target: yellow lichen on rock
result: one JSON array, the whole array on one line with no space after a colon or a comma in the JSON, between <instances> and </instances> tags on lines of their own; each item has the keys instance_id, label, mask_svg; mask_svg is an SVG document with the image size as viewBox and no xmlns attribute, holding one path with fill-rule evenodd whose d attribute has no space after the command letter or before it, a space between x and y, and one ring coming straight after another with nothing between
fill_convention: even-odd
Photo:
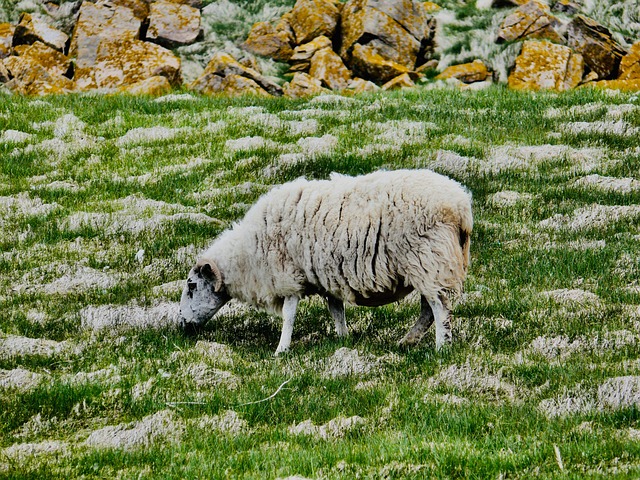
<instances>
[{"instance_id":1,"label":"yellow lichen on rock","mask_svg":"<svg viewBox=\"0 0 640 480\"><path fill-rule=\"evenodd\" d=\"M570 48L545 41L525 41L521 53L516 60L516 65L508 80L509 87L514 89L537 90L546 89L550 90L563 91L574 88L580 84L584 70L584 62L582 56L573 52Z\"/></svg>"},{"instance_id":2,"label":"yellow lichen on rock","mask_svg":"<svg viewBox=\"0 0 640 480\"><path fill-rule=\"evenodd\" d=\"M621 73L618 79L623 81L630 80L640 80L640 40L639 42L634 43L627 55L622 58L620 66Z\"/></svg>"},{"instance_id":3,"label":"yellow lichen on rock","mask_svg":"<svg viewBox=\"0 0 640 480\"><path fill-rule=\"evenodd\" d=\"M395 77L404 73L411 71L405 66L384 58L376 52L374 48L368 45L355 44L351 56L351 65L354 73L362 77L375 79L381 83L385 83Z\"/></svg>"},{"instance_id":4,"label":"yellow lichen on rock","mask_svg":"<svg viewBox=\"0 0 640 480\"><path fill-rule=\"evenodd\" d=\"M70 59L65 55L58 51L38 41L30 45L21 45L14 48L14 53L21 57L29 57L47 69L48 72L54 75L65 75L69 70L71 63Z\"/></svg>"},{"instance_id":5,"label":"yellow lichen on rock","mask_svg":"<svg viewBox=\"0 0 640 480\"><path fill-rule=\"evenodd\" d=\"M246 40L243 44L243 48L252 53L259 55L266 56L278 61L288 61L293 54L294 34L288 19L290 15L286 14L274 25L269 22L259 22L253 25Z\"/></svg>"},{"instance_id":6,"label":"yellow lichen on rock","mask_svg":"<svg viewBox=\"0 0 640 480\"><path fill-rule=\"evenodd\" d=\"M146 35L149 40L170 48L174 48L183 45L188 45L194 42L199 35L201 19L200 10L185 4L176 3L170 0L158 0L150 4L149 19L149 24Z\"/></svg>"},{"instance_id":7,"label":"yellow lichen on rock","mask_svg":"<svg viewBox=\"0 0 640 480\"><path fill-rule=\"evenodd\" d=\"M119 88L117 92L135 95L143 95L158 96L166 94L171 91L171 85L166 77L162 76L153 76L151 77L136 83L125 85Z\"/></svg>"},{"instance_id":8,"label":"yellow lichen on rock","mask_svg":"<svg viewBox=\"0 0 640 480\"><path fill-rule=\"evenodd\" d=\"M290 13L289 22L295 35L296 44L300 45L308 42L321 35L332 37L340 19L340 12L341 6L340 2L332 0L298 0Z\"/></svg>"},{"instance_id":9,"label":"yellow lichen on rock","mask_svg":"<svg viewBox=\"0 0 640 480\"><path fill-rule=\"evenodd\" d=\"M447 68L441 73L435 77L435 80L445 80L451 78L455 78L465 83L471 83L485 81L491 74L482 60L477 59L470 63L451 66Z\"/></svg>"},{"instance_id":10,"label":"yellow lichen on rock","mask_svg":"<svg viewBox=\"0 0 640 480\"><path fill-rule=\"evenodd\" d=\"M325 48L316 52L311 59L310 64L309 75L321 81L322 85L333 90L342 90L347 87L348 82L351 78L351 73L345 66L341 58L330 48Z\"/></svg>"},{"instance_id":11,"label":"yellow lichen on rock","mask_svg":"<svg viewBox=\"0 0 640 480\"><path fill-rule=\"evenodd\" d=\"M415 87L415 84L407 72L403 74L398 76L389 81L382 86L382 90L395 90L405 88L410 88Z\"/></svg>"},{"instance_id":12,"label":"yellow lichen on rock","mask_svg":"<svg viewBox=\"0 0 640 480\"><path fill-rule=\"evenodd\" d=\"M302 98L329 92L328 90L322 87L320 80L316 79L305 73L295 73L292 80L284 85L283 88L285 96L291 98Z\"/></svg>"}]
</instances>

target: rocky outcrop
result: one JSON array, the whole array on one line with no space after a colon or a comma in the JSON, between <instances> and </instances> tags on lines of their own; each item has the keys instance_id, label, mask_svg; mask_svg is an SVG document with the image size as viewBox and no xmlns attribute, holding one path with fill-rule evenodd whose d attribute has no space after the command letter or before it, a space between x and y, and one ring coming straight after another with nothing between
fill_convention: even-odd
<instances>
[{"instance_id":1,"label":"rocky outcrop","mask_svg":"<svg viewBox=\"0 0 640 480\"><path fill-rule=\"evenodd\" d=\"M620 66L621 74L618 80L640 80L640 41L633 44L628 54L622 58Z\"/></svg>"},{"instance_id":2,"label":"rocky outcrop","mask_svg":"<svg viewBox=\"0 0 640 480\"><path fill-rule=\"evenodd\" d=\"M503 21L498 32L497 42L513 41L528 38L545 38L558 43L564 43L564 38L560 32L561 26L561 22L552 15L548 6L540 1L536 0L532 0L518 8Z\"/></svg>"},{"instance_id":3,"label":"rocky outcrop","mask_svg":"<svg viewBox=\"0 0 640 480\"><path fill-rule=\"evenodd\" d=\"M408 73L403 74L398 76L389 81L381 86L382 90L396 90L398 89L415 87L415 84Z\"/></svg>"},{"instance_id":4,"label":"rocky outcrop","mask_svg":"<svg viewBox=\"0 0 640 480\"><path fill-rule=\"evenodd\" d=\"M38 95L68 93L72 92L75 88L74 82L65 76L51 72L32 57L11 56L3 60L4 64L12 78L5 85L16 93L27 95Z\"/></svg>"},{"instance_id":5,"label":"rocky outcrop","mask_svg":"<svg viewBox=\"0 0 640 480\"><path fill-rule=\"evenodd\" d=\"M384 83L404 73L411 71L406 67L391 60L385 58L376 52L375 48L369 45L356 44L353 49L351 55L351 67L355 75L365 78L376 80L376 83Z\"/></svg>"},{"instance_id":6,"label":"rocky outcrop","mask_svg":"<svg viewBox=\"0 0 640 480\"><path fill-rule=\"evenodd\" d=\"M236 95L244 89L249 93L256 95L274 95L279 96L283 94L282 88L275 83L269 80L254 69L244 66L234 59L231 55L224 53L217 53L212 58L202 74L187 87L190 89L205 94L216 94L225 93Z\"/></svg>"},{"instance_id":7,"label":"rocky outcrop","mask_svg":"<svg viewBox=\"0 0 640 480\"><path fill-rule=\"evenodd\" d=\"M529 40L524 42L521 54L517 57L515 67L508 80L508 86L514 89L565 91L574 88L580 84L584 69L584 63L582 55L576 53L566 46L554 44L548 41L539 41Z\"/></svg>"},{"instance_id":8,"label":"rocky outcrop","mask_svg":"<svg viewBox=\"0 0 640 480\"><path fill-rule=\"evenodd\" d=\"M142 95L159 96L170 92L172 87L168 79L163 76L153 76L144 80L128 85L124 85L118 89L119 92L126 93L133 95Z\"/></svg>"},{"instance_id":9,"label":"rocky outcrop","mask_svg":"<svg viewBox=\"0 0 640 480\"><path fill-rule=\"evenodd\" d=\"M10 55L13 40L13 36L15 28L14 26L8 23L0 23L0 59L4 58Z\"/></svg>"},{"instance_id":10,"label":"rocky outcrop","mask_svg":"<svg viewBox=\"0 0 640 480\"><path fill-rule=\"evenodd\" d=\"M311 65L311 58L320 50L332 47L332 41L327 37L323 35L320 35L310 42L295 47L289 61L291 65L290 71L307 71Z\"/></svg>"},{"instance_id":11,"label":"rocky outcrop","mask_svg":"<svg viewBox=\"0 0 640 480\"><path fill-rule=\"evenodd\" d=\"M577 52L583 55L585 62L589 69L597 74L599 79L611 79L617 77L621 60L626 52L612 37L611 33L607 28L584 16L578 14L567 26L567 45Z\"/></svg>"},{"instance_id":12,"label":"rocky outcrop","mask_svg":"<svg viewBox=\"0 0 640 480\"><path fill-rule=\"evenodd\" d=\"M31 45L21 45L14 48L14 53L17 54L15 58L27 59L35 62L46 68L49 73L60 76L68 75L71 67L71 61L69 57L45 44L37 41Z\"/></svg>"},{"instance_id":13,"label":"rocky outcrop","mask_svg":"<svg viewBox=\"0 0 640 480\"><path fill-rule=\"evenodd\" d=\"M169 0L158 0L150 4L149 19L149 24L146 34L146 38L167 48L173 48L194 43L200 33L201 14L199 9Z\"/></svg>"}]
</instances>

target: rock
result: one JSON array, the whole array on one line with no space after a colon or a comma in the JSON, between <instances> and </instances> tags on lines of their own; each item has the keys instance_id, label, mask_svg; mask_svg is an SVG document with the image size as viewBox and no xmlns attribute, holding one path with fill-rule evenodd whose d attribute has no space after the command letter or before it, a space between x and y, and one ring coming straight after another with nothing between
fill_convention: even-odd
<instances>
[{"instance_id":1,"label":"rock","mask_svg":"<svg viewBox=\"0 0 640 480\"><path fill-rule=\"evenodd\" d=\"M357 77L349 81L345 93L358 94L368 92L372 92L380 89L381 88L374 83Z\"/></svg>"},{"instance_id":2,"label":"rock","mask_svg":"<svg viewBox=\"0 0 640 480\"><path fill-rule=\"evenodd\" d=\"M95 67L91 69L95 84L99 88L114 88L136 83L158 75L166 77L171 85L181 84L180 59L170 51L156 44L133 39L134 40L104 40L100 43L97 53Z\"/></svg>"},{"instance_id":3,"label":"rock","mask_svg":"<svg viewBox=\"0 0 640 480\"><path fill-rule=\"evenodd\" d=\"M492 8L506 8L522 6L528 2L528 0L493 0L492 4L491 5Z\"/></svg>"},{"instance_id":4,"label":"rock","mask_svg":"<svg viewBox=\"0 0 640 480\"><path fill-rule=\"evenodd\" d=\"M235 91L243 85L252 89L255 88L254 84L268 93L272 95L282 96L282 88L278 85L264 77L254 69L243 66L230 55L224 52L220 52L215 54L208 64L201 76L192 82L187 88L205 94L219 93L226 90ZM252 82L241 81L238 77L244 77ZM229 80L225 81L225 77L236 76ZM262 95L263 94L253 91L251 93Z\"/></svg>"},{"instance_id":5,"label":"rock","mask_svg":"<svg viewBox=\"0 0 640 480\"><path fill-rule=\"evenodd\" d=\"M10 79L10 75L1 58L0 61L0 84L7 83Z\"/></svg>"},{"instance_id":6,"label":"rock","mask_svg":"<svg viewBox=\"0 0 640 480\"><path fill-rule=\"evenodd\" d=\"M332 0L298 0L290 13L289 22L294 33L295 37L295 44L300 45L306 43L321 35L332 38L335 30L340 18L340 2Z\"/></svg>"},{"instance_id":7,"label":"rock","mask_svg":"<svg viewBox=\"0 0 640 480\"><path fill-rule=\"evenodd\" d=\"M30 44L39 41L50 47L62 52L64 51L69 37L64 33L48 25L40 19L34 18L29 13L23 13L20 17L19 23L15 28L12 44L14 47L18 45Z\"/></svg>"},{"instance_id":8,"label":"rock","mask_svg":"<svg viewBox=\"0 0 640 480\"><path fill-rule=\"evenodd\" d=\"M292 64L291 71L299 71L308 70L311 59L317 51L327 48L331 48L332 44L331 40L322 34L310 42L297 46L293 51L293 53L289 60Z\"/></svg>"},{"instance_id":9,"label":"rock","mask_svg":"<svg viewBox=\"0 0 640 480\"><path fill-rule=\"evenodd\" d=\"M118 89L119 92L135 95L143 95L160 96L170 92L171 90L171 85L168 79L163 76L153 76L144 80L128 85L123 86Z\"/></svg>"},{"instance_id":10,"label":"rock","mask_svg":"<svg viewBox=\"0 0 640 480\"><path fill-rule=\"evenodd\" d=\"M65 75L70 70L71 62L67 56L56 50L38 41L37 41L31 45L21 45L13 49L21 58L29 57L47 69L50 74L57 75Z\"/></svg>"},{"instance_id":11,"label":"rock","mask_svg":"<svg viewBox=\"0 0 640 480\"><path fill-rule=\"evenodd\" d=\"M394 90L404 88L408 88L415 87L415 84L410 77L408 73L404 73L382 85L382 90Z\"/></svg>"},{"instance_id":12,"label":"rock","mask_svg":"<svg viewBox=\"0 0 640 480\"><path fill-rule=\"evenodd\" d=\"M269 97L271 95L257 83L250 78L235 74L224 77L222 84L222 91L226 94L232 96L248 95L263 96Z\"/></svg>"},{"instance_id":13,"label":"rock","mask_svg":"<svg viewBox=\"0 0 640 480\"><path fill-rule=\"evenodd\" d=\"M117 6L129 8L133 13L135 17L141 21L145 21L149 15L150 10L149 6L150 2L143 0L108 0L108 3L113 6ZM105 1L100 3L106 3ZM178 3L183 3L181 2L175 2Z\"/></svg>"},{"instance_id":14,"label":"rock","mask_svg":"<svg viewBox=\"0 0 640 480\"><path fill-rule=\"evenodd\" d=\"M348 66L355 70L355 63L362 67L363 55L368 57L372 54L377 54L384 60L403 66L406 71L412 70L427 61L431 55L434 47L435 23L424 4L411 0L392 1L388 0L349 0L345 5L342 13L340 54ZM367 74L361 70L357 73L366 78L370 78L377 83L383 83L398 75L392 75L382 78ZM356 52L356 45L366 46L368 50Z\"/></svg>"},{"instance_id":15,"label":"rock","mask_svg":"<svg viewBox=\"0 0 640 480\"><path fill-rule=\"evenodd\" d=\"M292 47L295 40L293 31L289 23L289 15L285 14L275 25L269 22L260 22L255 24L250 31L247 39L242 45L244 49L254 54L269 57L277 61L289 61L294 52Z\"/></svg>"},{"instance_id":16,"label":"rock","mask_svg":"<svg viewBox=\"0 0 640 480\"><path fill-rule=\"evenodd\" d=\"M597 73L600 79L612 79L617 76L621 60L626 53L622 47L613 39L610 32L607 28L584 16L578 14L567 26L567 45L577 52L583 55L585 64L593 71Z\"/></svg>"},{"instance_id":17,"label":"rock","mask_svg":"<svg viewBox=\"0 0 640 480\"><path fill-rule=\"evenodd\" d=\"M173 48L194 43L200 33L201 14L199 9L184 4L176 3L170 0L158 0L150 4L149 19L149 26L146 34L146 38L167 48Z\"/></svg>"},{"instance_id":18,"label":"rock","mask_svg":"<svg viewBox=\"0 0 640 480\"><path fill-rule=\"evenodd\" d=\"M576 3L569 0L558 0L553 4L552 11L559 12L569 15L573 15L577 14L581 7Z\"/></svg>"},{"instance_id":19,"label":"rock","mask_svg":"<svg viewBox=\"0 0 640 480\"><path fill-rule=\"evenodd\" d=\"M293 79L283 87L285 96L291 98L300 98L327 93L328 91L322 87L321 81L312 77L305 73L300 73L298 72L293 75Z\"/></svg>"},{"instance_id":20,"label":"rock","mask_svg":"<svg viewBox=\"0 0 640 480\"><path fill-rule=\"evenodd\" d=\"M640 41L633 44L628 54L623 57L621 61L620 68L621 73L618 80L640 80Z\"/></svg>"},{"instance_id":21,"label":"rock","mask_svg":"<svg viewBox=\"0 0 640 480\"><path fill-rule=\"evenodd\" d=\"M333 90L342 90L347 87L348 82L351 78L351 73L345 66L340 56L335 53L331 48L326 48L316 52L311 59L310 66L309 75L314 78L320 80L323 86Z\"/></svg>"},{"instance_id":22,"label":"rock","mask_svg":"<svg viewBox=\"0 0 640 480\"><path fill-rule=\"evenodd\" d=\"M501 43L507 41L512 41L527 38L545 38L558 43L564 43L564 38L559 32L561 25L560 21L551 14L548 6L537 0L532 0L517 9L511 14L505 18L498 31L497 43Z\"/></svg>"},{"instance_id":23,"label":"rock","mask_svg":"<svg viewBox=\"0 0 640 480\"><path fill-rule=\"evenodd\" d=\"M102 40L117 39L121 41L132 40L139 38L141 22L130 8L83 2L79 12L79 16L73 33L69 50L69 57L76 57L75 81L80 89L96 88L92 70L95 65L99 46Z\"/></svg>"},{"instance_id":24,"label":"rock","mask_svg":"<svg viewBox=\"0 0 640 480\"><path fill-rule=\"evenodd\" d=\"M592 86L596 88L600 88L613 90L628 91L640 91L640 79L631 79L629 80L603 80L587 84L588 86Z\"/></svg>"},{"instance_id":25,"label":"rock","mask_svg":"<svg viewBox=\"0 0 640 480\"><path fill-rule=\"evenodd\" d=\"M13 36L15 28L14 26L8 23L0 23L0 59L7 57L11 54L11 49L13 40Z\"/></svg>"},{"instance_id":26,"label":"rock","mask_svg":"<svg viewBox=\"0 0 640 480\"><path fill-rule=\"evenodd\" d=\"M375 51L373 47L368 45L355 44L351 54L351 67L354 74L364 78L369 78L373 80L377 83L385 83L394 78L404 73L408 73L410 70L404 66L393 61L386 59Z\"/></svg>"},{"instance_id":27,"label":"rock","mask_svg":"<svg viewBox=\"0 0 640 480\"><path fill-rule=\"evenodd\" d=\"M16 93L27 95L44 95L51 94L68 93L74 90L75 86L74 82L65 76L54 73L50 73L47 68L31 57L10 56L2 61L13 77L10 81L6 83L6 86Z\"/></svg>"},{"instance_id":28,"label":"rock","mask_svg":"<svg viewBox=\"0 0 640 480\"><path fill-rule=\"evenodd\" d=\"M534 41L530 40L524 42L521 54L517 57L515 67L508 79L509 88L531 90L548 89L562 91L574 88L580 84L584 69L584 62L582 56L573 52L570 48L545 41Z\"/></svg>"},{"instance_id":29,"label":"rock","mask_svg":"<svg viewBox=\"0 0 640 480\"><path fill-rule=\"evenodd\" d=\"M435 80L443 80L451 78L455 78L465 83L481 82L487 80L491 75L491 74L482 60L477 59L470 63L452 66L447 68L441 73L435 77Z\"/></svg>"}]
</instances>

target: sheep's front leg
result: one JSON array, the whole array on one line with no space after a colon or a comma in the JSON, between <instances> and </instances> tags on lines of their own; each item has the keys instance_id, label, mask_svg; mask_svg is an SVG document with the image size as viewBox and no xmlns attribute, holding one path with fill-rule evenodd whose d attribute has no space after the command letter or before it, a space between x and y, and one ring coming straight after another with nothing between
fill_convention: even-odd
<instances>
[{"instance_id":1,"label":"sheep's front leg","mask_svg":"<svg viewBox=\"0 0 640 480\"><path fill-rule=\"evenodd\" d=\"M283 325L279 344L274 355L278 356L281 353L288 351L290 346L296 312L299 299L294 296L285 298L282 311Z\"/></svg>"},{"instance_id":2,"label":"sheep's front leg","mask_svg":"<svg viewBox=\"0 0 640 480\"><path fill-rule=\"evenodd\" d=\"M348 330L346 324L344 303L340 300L339 300L331 296L327 297L328 308L331 315L334 320L337 334L340 337L344 337L348 335Z\"/></svg>"},{"instance_id":3,"label":"sheep's front leg","mask_svg":"<svg viewBox=\"0 0 640 480\"><path fill-rule=\"evenodd\" d=\"M439 294L438 299L430 300L429 303L433 311L436 325L436 350L440 350L445 344L449 344L452 342L451 325L451 314L448 299L443 295Z\"/></svg>"},{"instance_id":4,"label":"sheep's front leg","mask_svg":"<svg viewBox=\"0 0 640 480\"><path fill-rule=\"evenodd\" d=\"M405 346L414 345L420 342L420 341L434 321L434 313L426 298L421 295L421 312L419 317L407 334L397 343L401 346Z\"/></svg>"}]
</instances>

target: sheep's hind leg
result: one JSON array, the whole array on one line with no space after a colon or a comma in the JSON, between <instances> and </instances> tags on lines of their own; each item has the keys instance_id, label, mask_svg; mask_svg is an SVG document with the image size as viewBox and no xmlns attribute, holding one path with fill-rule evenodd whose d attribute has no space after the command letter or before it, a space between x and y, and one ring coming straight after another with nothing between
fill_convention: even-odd
<instances>
[{"instance_id":1,"label":"sheep's hind leg","mask_svg":"<svg viewBox=\"0 0 640 480\"><path fill-rule=\"evenodd\" d=\"M420 315L415 323L409 331L398 343L401 346L405 346L414 345L420 342L428 329L434 323L434 316L433 311L426 298L421 295L421 311Z\"/></svg>"},{"instance_id":2,"label":"sheep's hind leg","mask_svg":"<svg viewBox=\"0 0 640 480\"><path fill-rule=\"evenodd\" d=\"M282 308L283 325L279 344L276 350L275 355L277 356L282 353L288 351L290 346L297 307L299 300L296 296L293 296L284 298L283 310Z\"/></svg>"},{"instance_id":3,"label":"sheep's hind leg","mask_svg":"<svg viewBox=\"0 0 640 480\"><path fill-rule=\"evenodd\" d=\"M431 307L435 318L436 328L436 350L440 350L444 345L451 344L452 340L451 325L451 313L448 300L446 296L440 293L437 298L429 301Z\"/></svg>"},{"instance_id":4,"label":"sheep's hind leg","mask_svg":"<svg viewBox=\"0 0 640 480\"><path fill-rule=\"evenodd\" d=\"M337 334L340 337L344 337L348 335L348 331L346 323L344 303L342 301L330 296L327 299L328 308L331 315L334 320Z\"/></svg>"}]
</instances>

